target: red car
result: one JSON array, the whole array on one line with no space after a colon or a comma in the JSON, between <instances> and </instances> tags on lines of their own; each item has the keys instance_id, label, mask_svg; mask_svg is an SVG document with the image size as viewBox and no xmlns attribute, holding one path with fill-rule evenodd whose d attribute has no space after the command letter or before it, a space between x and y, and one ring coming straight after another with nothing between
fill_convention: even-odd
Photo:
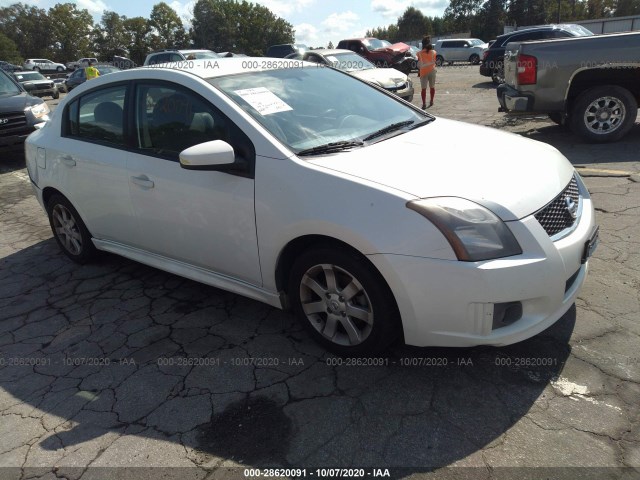
<instances>
[{"instance_id":1,"label":"red car","mask_svg":"<svg viewBox=\"0 0 640 480\"><path fill-rule=\"evenodd\" d=\"M364 57L373 63L378 67L392 67L406 74L410 73L414 65L415 60L409 46L403 43L390 44L376 38L357 38L341 40L338 44L337 48L350 50Z\"/></svg>"}]
</instances>

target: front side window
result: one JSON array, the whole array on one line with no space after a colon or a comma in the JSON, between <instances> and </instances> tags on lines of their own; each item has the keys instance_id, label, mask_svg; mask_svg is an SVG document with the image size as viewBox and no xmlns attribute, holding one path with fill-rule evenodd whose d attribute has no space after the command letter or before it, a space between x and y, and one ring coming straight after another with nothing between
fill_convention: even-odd
<instances>
[{"instance_id":1,"label":"front side window","mask_svg":"<svg viewBox=\"0 0 640 480\"><path fill-rule=\"evenodd\" d=\"M85 140L110 143L117 145L124 145L124 110L126 86L122 85L88 93L71 104L67 109L67 124L66 135Z\"/></svg>"},{"instance_id":2,"label":"front side window","mask_svg":"<svg viewBox=\"0 0 640 480\"><path fill-rule=\"evenodd\" d=\"M188 147L214 140L224 140L233 147L237 157L250 161L255 155L253 147L247 136L223 114L215 107L198 95L181 87L163 84L141 84L136 87L135 108L137 147L147 152L177 160L180 152Z\"/></svg>"}]
</instances>

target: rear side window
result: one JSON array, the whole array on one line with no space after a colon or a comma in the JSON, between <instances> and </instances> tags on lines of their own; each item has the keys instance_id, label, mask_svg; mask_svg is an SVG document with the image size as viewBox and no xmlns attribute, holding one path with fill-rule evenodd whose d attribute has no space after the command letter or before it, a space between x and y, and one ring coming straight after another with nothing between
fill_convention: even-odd
<instances>
[{"instance_id":1,"label":"rear side window","mask_svg":"<svg viewBox=\"0 0 640 480\"><path fill-rule=\"evenodd\" d=\"M69 105L66 111L66 127L62 134L82 140L102 142L118 145L124 145L124 115L123 110L127 86L123 85L88 93Z\"/></svg>"}]
</instances>

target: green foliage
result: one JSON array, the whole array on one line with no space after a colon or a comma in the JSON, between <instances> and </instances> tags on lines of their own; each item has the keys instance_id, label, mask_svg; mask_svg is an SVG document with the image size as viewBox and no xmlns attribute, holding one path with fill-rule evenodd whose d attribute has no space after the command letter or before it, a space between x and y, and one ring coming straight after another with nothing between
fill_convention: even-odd
<instances>
[{"instance_id":1,"label":"green foliage","mask_svg":"<svg viewBox=\"0 0 640 480\"><path fill-rule=\"evenodd\" d=\"M124 24L126 17L112 11L105 11L102 17L101 22L93 31L94 48L100 60L111 60L114 55L124 55L128 54L126 49L128 37Z\"/></svg>"},{"instance_id":2,"label":"green foliage","mask_svg":"<svg viewBox=\"0 0 640 480\"><path fill-rule=\"evenodd\" d=\"M402 16L398 18L397 25L399 38L409 40L420 39L425 35L430 34L432 28L430 19L426 17L418 10L410 5L405 11Z\"/></svg>"},{"instance_id":3,"label":"green foliage","mask_svg":"<svg viewBox=\"0 0 640 480\"><path fill-rule=\"evenodd\" d=\"M51 23L46 11L33 6L29 6L21 3L17 3L6 7L0 8L0 33L2 33L12 40L18 47L21 57L25 58L42 57L47 57L51 52L50 45L51 47L50 39Z\"/></svg>"},{"instance_id":4,"label":"green foliage","mask_svg":"<svg viewBox=\"0 0 640 480\"><path fill-rule=\"evenodd\" d=\"M16 45L11 39L2 33L0 33L0 59L12 63L16 64L21 65L23 61Z\"/></svg>"},{"instance_id":5,"label":"green foliage","mask_svg":"<svg viewBox=\"0 0 640 480\"><path fill-rule=\"evenodd\" d=\"M50 22L51 30L50 34L54 41L50 48L52 53L53 60L59 62L64 62L77 59L84 56L92 56L93 52L91 47L90 36L94 28L93 19L87 9L78 9L76 5L72 3L65 3L63 4L57 4L53 7L49 9L48 15Z\"/></svg>"},{"instance_id":6,"label":"green foliage","mask_svg":"<svg viewBox=\"0 0 640 480\"><path fill-rule=\"evenodd\" d=\"M185 48L189 46L189 39L182 22L176 11L164 2L160 2L153 7L150 17L149 24L153 31L151 35L151 45L152 49L173 48Z\"/></svg>"},{"instance_id":7,"label":"green foliage","mask_svg":"<svg viewBox=\"0 0 640 480\"><path fill-rule=\"evenodd\" d=\"M149 22L143 17L126 18L123 22L124 32L127 38L127 44L129 47L128 57L136 63L142 65L146 57L150 50L151 40L150 35L152 28Z\"/></svg>"},{"instance_id":8,"label":"green foliage","mask_svg":"<svg viewBox=\"0 0 640 480\"><path fill-rule=\"evenodd\" d=\"M615 12L615 16L625 16L636 15L640 14L640 0L618 0Z\"/></svg>"},{"instance_id":9,"label":"green foliage","mask_svg":"<svg viewBox=\"0 0 640 480\"><path fill-rule=\"evenodd\" d=\"M195 48L205 48L220 52L229 51L251 55L263 55L269 45L293 43L294 39L293 26L283 19L276 16L267 8L260 5L249 3L244 0L240 2L233 0L198 0L194 7L191 34Z\"/></svg>"},{"instance_id":10,"label":"green foliage","mask_svg":"<svg viewBox=\"0 0 640 480\"><path fill-rule=\"evenodd\" d=\"M335 48L332 42L330 41L327 47L327 49L333 49Z\"/></svg>"}]
</instances>

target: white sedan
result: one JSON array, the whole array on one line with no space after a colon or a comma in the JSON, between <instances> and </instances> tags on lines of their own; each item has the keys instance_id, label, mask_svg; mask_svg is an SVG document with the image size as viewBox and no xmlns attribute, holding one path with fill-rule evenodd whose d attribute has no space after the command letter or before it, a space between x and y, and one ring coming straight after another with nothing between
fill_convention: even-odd
<instances>
[{"instance_id":1,"label":"white sedan","mask_svg":"<svg viewBox=\"0 0 640 480\"><path fill-rule=\"evenodd\" d=\"M327 348L341 354L358 355L382 351L398 336L414 346L506 345L529 338L555 323L573 304L586 277L589 257L597 244L594 210L588 191L569 161L552 147L511 134L434 117L347 74L307 63L257 58L231 58L180 63L118 72L84 83L63 99L45 127L33 133L26 142L27 167L36 196L47 212L55 238L65 255L84 264L100 249L282 308L292 308L314 337ZM474 146L488 138L501 149L483 154Z\"/></svg>"}]
</instances>

